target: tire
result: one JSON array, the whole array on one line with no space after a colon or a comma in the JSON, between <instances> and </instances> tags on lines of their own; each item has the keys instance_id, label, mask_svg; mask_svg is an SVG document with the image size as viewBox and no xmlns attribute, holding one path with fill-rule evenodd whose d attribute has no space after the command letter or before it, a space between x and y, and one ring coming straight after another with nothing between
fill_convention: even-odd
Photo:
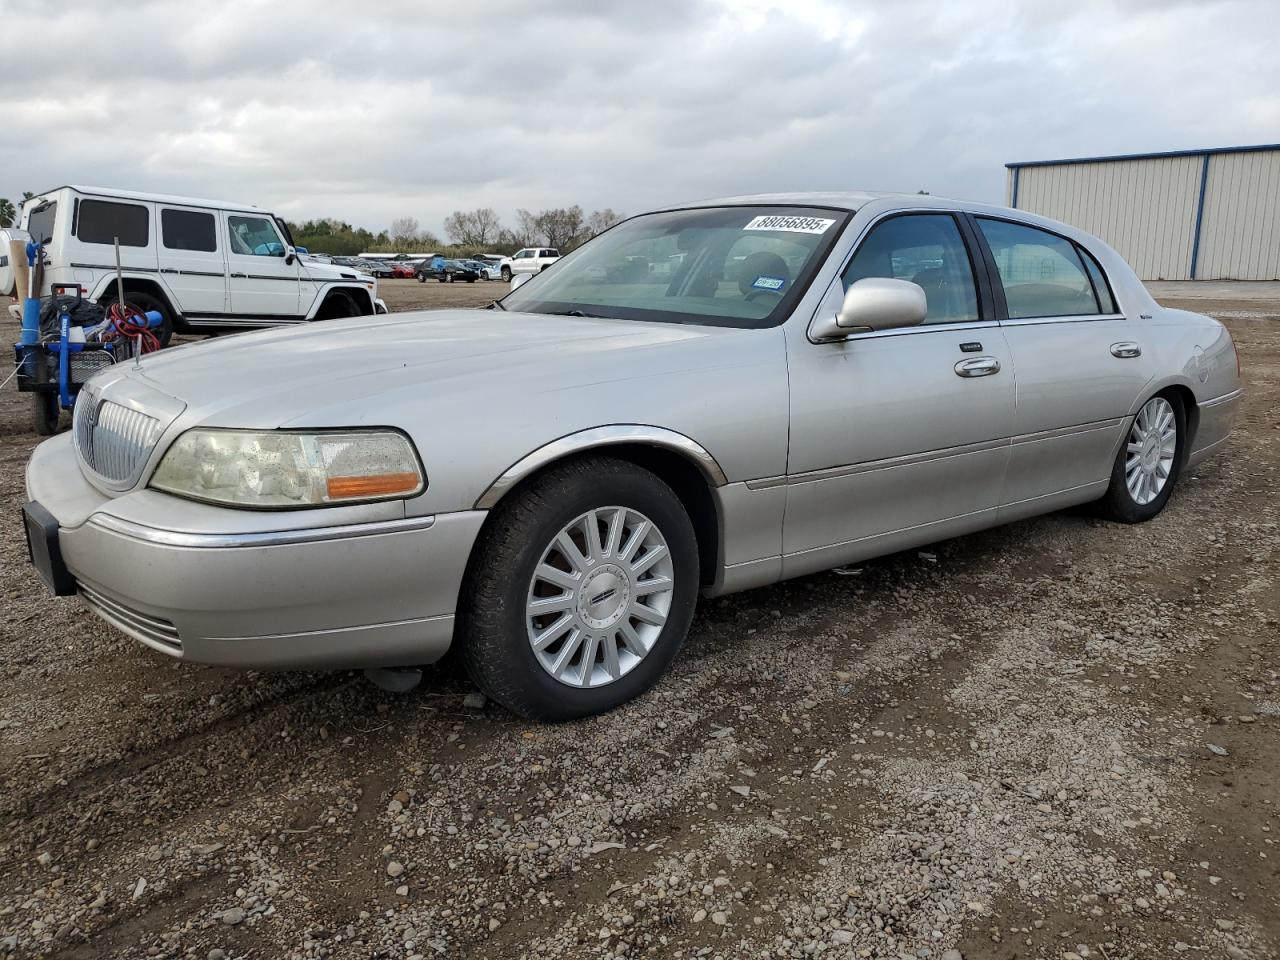
<instances>
[{"instance_id":1,"label":"tire","mask_svg":"<svg viewBox=\"0 0 1280 960\"><path fill-rule=\"evenodd\" d=\"M32 396L32 422L34 431L41 436L53 436L58 430L61 412L60 402L58 394L51 392L34 392Z\"/></svg>"},{"instance_id":2,"label":"tire","mask_svg":"<svg viewBox=\"0 0 1280 960\"><path fill-rule=\"evenodd\" d=\"M169 344L173 334L175 325L172 313L166 302L149 293L126 291L126 303L143 312L156 311L162 315L162 323L155 333L162 348ZM105 310L117 301L113 286L98 302Z\"/></svg>"},{"instance_id":3,"label":"tire","mask_svg":"<svg viewBox=\"0 0 1280 960\"><path fill-rule=\"evenodd\" d=\"M426 279L424 274L419 273L416 276L419 283L425 283Z\"/></svg>"},{"instance_id":4,"label":"tire","mask_svg":"<svg viewBox=\"0 0 1280 960\"><path fill-rule=\"evenodd\" d=\"M355 301L349 293L341 290L335 290L328 295L314 319L319 320L338 319L359 316L359 308Z\"/></svg>"},{"instance_id":5,"label":"tire","mask_svg":"<svg viewBox=\"0 0 1280 960\"><path fill-rule=\"evenodd\" d=\"M460 604L459 629L463 661L472 680L491 698L524 718L559 722L601 713L627 702L652 687L664 673L685 639L694 611L699 585L698 548L692 524L678 497L660 478L642 467L594 455L553 467L501 501L488 521L471 558ZM574 568L577 587L560 586L566 593L550 600L574 605L531 618L526 608L531 598L544 599L555 586L537 573L551 566ZM556 544L562 534L586 546L586 522L595 516L603 549L584 548L575 567ZM568 617L570 622L536 654L531 636L541 630L545 637ZM632 615L638 608L651 618L654 611L636 604L641 600L667 609L661 624ZM619 517L615 547L608 547L614 517ZM565 661L561 679L552 674L554 660ZM653 588L653 577L667 580L666 587ZM594 602L589 598L597 588L605 592ZM625 629L638 646L622 638ZM615 653L612 659L606 654L606 643ZM650 589L633 594L637 585ZM604 619L587 620L593 612Z\"/></svg>"},{"instance_id":6,"label":"tire","mask_svg":"<svg viewBox=\"0 0 1280 960\"><path fill-rule=\"evenodd\" d=\"M501 267L500 274L503 281L509 283L512 278L512 272L509 266L505 265Z\"/></svg>"},{"instance_id":7,"label":"tire","mask_svg":"<svg viewBox=\"0 0 1280 960\"><path fill-rule=\"evenodd\" d=\"M1128 524L1148 521L1162 511L1169 499L1185 461L1186 453L1186 414L1181 398L1175 393L1155 395L1145 402L1126 433L1113 467L1109 488L1099 503L1100 514L1109 519ZM1170 425L1175 432L1171 438L1166 434Z\"/></svg>"}]
</instances>

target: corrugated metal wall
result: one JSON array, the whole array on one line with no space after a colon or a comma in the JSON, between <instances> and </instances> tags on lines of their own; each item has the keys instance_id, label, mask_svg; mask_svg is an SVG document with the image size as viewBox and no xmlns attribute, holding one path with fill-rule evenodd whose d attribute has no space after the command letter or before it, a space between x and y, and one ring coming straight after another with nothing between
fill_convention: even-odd
<instances>
[{"instance_id":1,"label":"corrugated metal wall","mask_svg":"<svg viewBox=\"0 0 1280 960\"><path fill-rule=\"evenodd\" d=\"M1200 279L1280 280L1280 151L1211 155L1209 164L1196 277Z\"/></svg>"},{"instance_id":2,"label":"corrugated metal wall","mask_svg":"<svg viewBox=\"0 0 1280 960\"><path fill-rule=\"evenodd\" d=\"M1194 279L1280 280L1280 149L1062 163L1011 168L1008 172L1006 203L1075 225L1108 241L1133 267L1143 280L1179 280ZM1194 249L1202 173L1208 160L1198 254Z\"/></svg>"}]
</instances>

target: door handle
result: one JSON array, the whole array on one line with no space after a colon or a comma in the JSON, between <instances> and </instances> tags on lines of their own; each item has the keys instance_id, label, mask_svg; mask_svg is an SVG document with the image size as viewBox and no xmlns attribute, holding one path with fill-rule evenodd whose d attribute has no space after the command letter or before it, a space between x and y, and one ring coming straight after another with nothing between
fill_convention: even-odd
<instances>
[{"instance_id":1,"label":"door handle","mask_svg":"<svg viewBox=\"0 0 1280 960\"><path fill-rule=\"evenodd\" d=\"M1141 356L1141 349L1138 343L1131 341L1123 341L1112 344L1110 348L1111 354L1118 358L1135 358Z\"/></svg>"},{"instance_id":2,"label":"door handle","mask_svg":"<svg viewBox=\"0 0 1280 960\"><path fill-rule=\"evenodd\" d=\"M995 357L979 357L956 362L954 369L956 374L961 377L970 378L988 376L998 373L1001 368L1000 362Z\"/></svg>"}]
</instances>

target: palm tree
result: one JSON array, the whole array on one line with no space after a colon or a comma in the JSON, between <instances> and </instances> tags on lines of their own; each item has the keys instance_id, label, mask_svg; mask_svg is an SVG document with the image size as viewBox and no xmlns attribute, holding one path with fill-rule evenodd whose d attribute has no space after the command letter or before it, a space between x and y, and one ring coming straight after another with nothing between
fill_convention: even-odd
<instances>
[{"instance_id":1,"label":"palm tree","mask_svg":"<svg viewBox=\"0 0 1280 960\"><path fill-rule=\"evenodd\" d=\"M14 204L9 200L5 198L0 198L0 228L7 228L13 225L16 215L16 210Z\"/></svg>"}]
</instances>

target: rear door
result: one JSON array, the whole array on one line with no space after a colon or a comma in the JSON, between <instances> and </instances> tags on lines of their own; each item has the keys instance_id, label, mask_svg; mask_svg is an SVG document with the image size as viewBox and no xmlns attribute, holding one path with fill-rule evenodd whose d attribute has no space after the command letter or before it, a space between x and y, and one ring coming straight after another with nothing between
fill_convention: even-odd
<instances>
[{"instance_id":1,"label":"rear door","mask_svg":"<svg viewBox=\"0 0 1280 960\"><path fill-rule=\"evenodd\" d=\"M972 219L990 263L1004 318L1002 324L1017 373L1017 407L1001 520L1048 510L1056 503L1084 499L1108 479L1126 416L1147 379L1132 321L1121 313L1101 268L1090 254L1069 238L1023 223L978 215Z\"/></svg>"},{"instance_id":2,"label":"rear door","mask_svg":"<svg viewBox=\"0 0 1280 960\"><path fill-rule=\"evenodd\" d=\"M300 309L300 266L297 257L292 264L286 262L286 244L272 218L268 214L224 212L222 216L227 247L230 310L236 317L271 322L300 322L303 318Z\"/></svg>"},{"instance_id":3,"label":"rear door","mask_svg":"<svg viewBox=\"0 0 1280 960\"><path fill-rule=\"evenodd\" d=\"M925 290L928 306L925 323L917 327L855 334L836 342L812 343L802 334L789 337L791 423L784 544L784 575L796 575L979 528L994 523L1014 419L1014 369L984 273L973 268L982 263L966 241L967 228L959 214L931 210L890 215L870 227L837 282L844 288L826 302L837 302L852 283L870 276L914 281Z\"/></svg>"},{"instance_id":4,"label":"rear door","mask_svg":"<svg viewBox=\"0 0 1280 960\"><path fill-rule=\"evenodd\" d=\"M158 205L160 231L160 273L174 300L177 311L194 324L209 322L227 312L227 272L225 258L225 245L219 241L218 214L212 210Z\"/></svg>"}]
</instances>

